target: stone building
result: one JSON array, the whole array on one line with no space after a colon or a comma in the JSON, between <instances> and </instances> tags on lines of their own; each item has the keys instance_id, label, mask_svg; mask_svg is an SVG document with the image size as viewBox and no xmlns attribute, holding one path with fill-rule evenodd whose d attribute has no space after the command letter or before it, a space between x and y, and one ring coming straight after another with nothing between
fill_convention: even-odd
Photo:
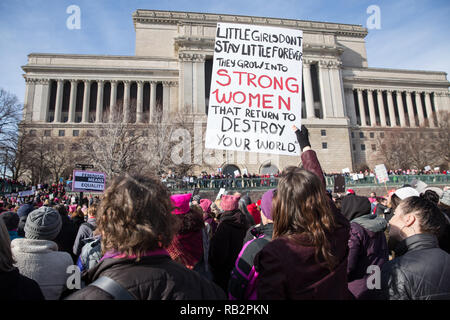
<instances>
[{"instance_id":1,"label":"stone building","mask_svg":"<svg viewBox=\"0 0 450 320\"><path fill-rule=\"evenodd\" d=\"M135 101L136 115L132 120L138 129L152 124L154 112L161 111L164 121L177 113L190 114L191 120L206 125L216 23L223 22L276 26L302 29L304 35L303 58L303 82L302 121L310 130L312 143L326 172L335 172L347 168L354 170L365 163L371 167L378 163L376 139L385 132L401 126L414 131L420 125L431 131L436 130L437 120L434 112L449 109L449 84L445 72L368 68L365 41L368 30L360 25L244 16L149 10L138 10L132 14L136 35L135 56L48 54L31 53L28 57L28 63L23 67L26 86L22 126L39 134L70 137L110 120L109 111L118 101L123 102L124 115L129 113L130 101ZM301 161L298 157L221 152L224 158L216 165L227 171L243 170L258 173L281 169L288 165L298 165Z\"/></svg>"}]
</instances>

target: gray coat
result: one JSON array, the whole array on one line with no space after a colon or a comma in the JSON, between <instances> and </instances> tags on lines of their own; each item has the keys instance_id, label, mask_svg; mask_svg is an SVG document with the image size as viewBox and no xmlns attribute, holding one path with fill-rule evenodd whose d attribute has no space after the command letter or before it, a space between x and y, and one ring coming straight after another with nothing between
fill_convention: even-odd
<instances>
[{"instance_id":1,"label":"gray coat","mask_svg":"<svg viewBox=\"0 0 450 320\"><path fill-rule=\"evenodd\" d=\"M70 255L65 252L59 252L57 244L54 241L19 238L11 241L11 247L14 258L16 262L15 266L19 269L20 274L32 279L38 283L46 300L56 300L60 298L61 294L66 287L66 281L69 275L66 272L68 266L73 265L73 261Z\"/></svg>"}]
</instances>

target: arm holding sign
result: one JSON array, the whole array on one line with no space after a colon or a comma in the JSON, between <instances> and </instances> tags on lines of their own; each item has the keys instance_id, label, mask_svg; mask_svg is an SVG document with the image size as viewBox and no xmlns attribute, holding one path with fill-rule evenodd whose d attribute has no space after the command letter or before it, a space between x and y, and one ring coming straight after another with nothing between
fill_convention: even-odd
<instances>
[{"instance_id":1,"label":"arm holding sign","mask_svg":"<svg viewBox=\"0 0 450 320\"><path fill-rule=\"evenodd\" d=\"M300 131L295 125L292 128L296 135L302 151L301 156L302 163L304 168L309 171L317 175L323 184L324 188L326 188L326 183L322 169L319 162L315 151L311 147L309 140L309 133L307 128L303 124Z\"/></svg>"}]
</instances>

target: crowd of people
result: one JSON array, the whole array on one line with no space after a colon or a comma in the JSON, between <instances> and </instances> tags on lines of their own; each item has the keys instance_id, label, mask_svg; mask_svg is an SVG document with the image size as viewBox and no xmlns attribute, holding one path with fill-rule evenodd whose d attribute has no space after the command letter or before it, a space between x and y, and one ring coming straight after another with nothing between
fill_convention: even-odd
<instances>
[{"instance_id":1,"label":"crowd of people","mask_svg":"<svg viewBox=\"0 0 450 320\"><path fill-rule=\"evenodd\" d=\"M231 191L215 199L206 199L197 194L172 194L160 177L125 173L113 179L102 196L85 198L78 202L65 194L56 184L21 203L4 202L0 215L0 299L27 300L33 299L102 300L118 299L125 300L288 300L308 299L331 300L374 299L387 300L450 299L450 190L430 187L418 180L380 196L373 193L367 198L350 189L341 195L332 195L326 188L324 173L309 140L308 130L303 125L301 130L293 127L302 151L301 156L303 167L288 167L279 175L277 184L257 199ZM79 288L70 287L68 268L74 264L81 270L81 284Z\"/></svg>"}]
</instances>

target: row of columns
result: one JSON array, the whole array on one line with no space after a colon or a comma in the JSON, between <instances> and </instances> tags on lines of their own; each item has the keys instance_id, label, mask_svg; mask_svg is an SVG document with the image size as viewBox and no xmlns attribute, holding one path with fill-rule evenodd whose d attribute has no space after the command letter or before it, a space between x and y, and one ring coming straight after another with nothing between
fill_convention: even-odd
<instances>
[{"instance_id":1,"label":"row of columns","mask_svg":"<svg viewBox=\"0 0 450 320\"><path fill-rule=\"evenodd\" d=\"M102 123L104 88L105 83L110 82L111 86L109 111L110 109L110 117L108 121L112 122L114 115L112 111L117 103L117 90L119 82L123 82L124 86L123 105L123 122L128 122L130 117L130 91L132 82L137 82L136 124L144 122L143 115L143 102L144 84L148 81L141 80L132 81L128 80L121 81L117 80L81 80L84 84L84 88L81 123L85 123L89 122L90 95L91 84L95 81L97 84L97 95L96 100L95 123ZM65 79L57 79L55 110L53 122L56 123L62 122L61 115L62 117L63 92ZM70 82L70 94L69 101L68 122L71 123L75 122L75 114L77 94L77 88L79 80L72 79ZM170 95L167 94L172 86L176 86L178 82L168 81L161 81L163 88L163 118L168 116L169 111ZM154 122L156 113L156 88L158 81L150 81L150 110L149 123ZM40 107L44 109L44 116L39 120L47 121L50 98L49 100L50 90L47 90L47 94L46 103ZM47 85L50 82L47 78Z\"/></svg>"},{"instance_id":2,"label":"row of columns","mask_svg":"<svg viewBox=\"0 0 450 320\"><path fill-rule=\"evenodd\" d=\"M397 108L401 127L407 127L406 116L408 116L409 123L409 127L417 127L415 117L412 97L412 93L415 92L414 97L418 115L419 126L425 125L425 116L424 116L422 100L420 96L421 92L408 90L394 90L390 89L386 90L380 89L367 89L357 88L357 98L361 123L361 126L367 126L366 122L367 116L365 112L365 108L363 96L363 91L367 91L367 95L370 124L371 128L377 126L376 119L376 113L375 108L377 107L380 117L380 123L381 127L387 127L387 118L385 111L383 96L383 91L386 91L388 111L389 115L388 115L391 127L397 126L394 107L393 92L396 92L396 101L398 109ZM427 115L429 127L434 128L435 126L431 101L431 93L424 90L425 98L425 107ZM402 93L405 92L406 96L407 115L405 114ZM373 91L377 91L377 106L374 104ZM353 94L352 93L347 101L353 100ZM353 119L354 123L356 123L356 119ZM350 108L354 107L351 104Z\"/></svg>"}]
</instances>

